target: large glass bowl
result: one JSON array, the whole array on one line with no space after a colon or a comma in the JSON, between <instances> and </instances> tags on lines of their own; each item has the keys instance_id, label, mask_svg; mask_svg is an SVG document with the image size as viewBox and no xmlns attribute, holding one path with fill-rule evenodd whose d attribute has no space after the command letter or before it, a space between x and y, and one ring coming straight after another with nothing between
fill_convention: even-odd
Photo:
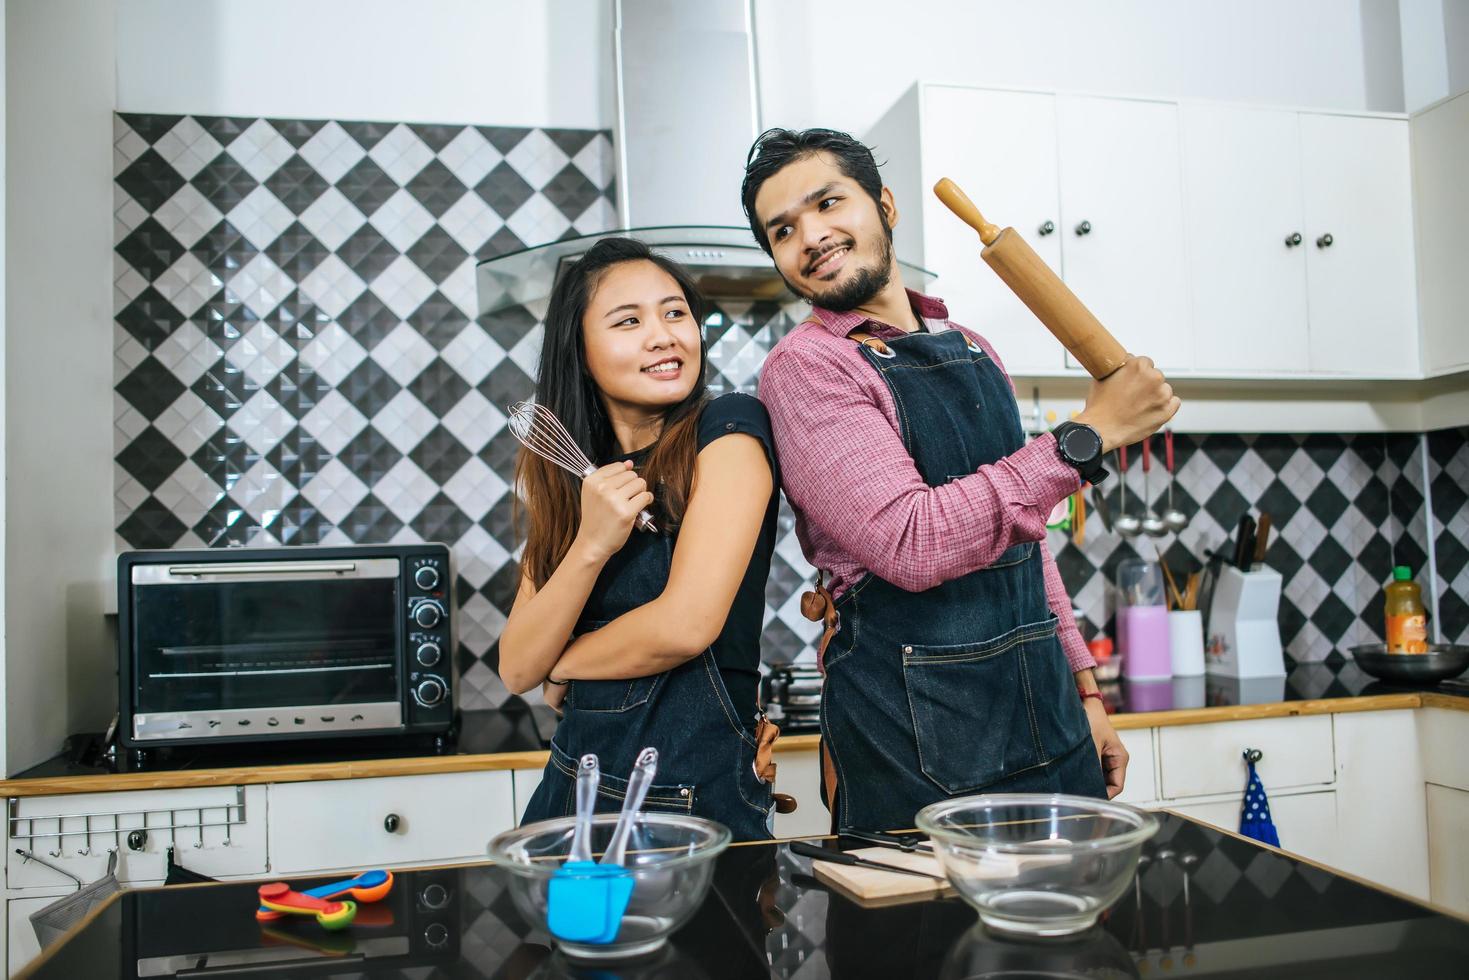
<instances>
[{"instance_id":1,"label":"large glass bowl","mask_svg":"<svg viewBox=\"0 0 1469 980\"><path fill-rule=\"evenodd\" d=\"M1141 845L1158 830L1156 817L1130 806L1077 796L1026 794L996 794L956 798L927 806L916 815L916 826L930 837L948 879L961 896L978 910L982 923L998 932L1032 936L1070 935L1092 927L1101 913L1122 897L1135 873Z\"/></svg>"},{"instance_id":2,"label":"large glass bowl","mask_svg":"<svg viewBox=\"0 0 1469 980\"><path fill-rule=\"evenodd\" d=\"M552 879L567 859L575 818L567 817L532 823L496 836L487 846L490 859L511 873L510 891L517 908L530 924L548 933L568 956L592 960L626 959L654 952L698 909L712 880L713 860L730 844L731 834L723 825L697 817L643 812L630 838L624 866L633 886L614 939L604 943L570 942L554 935L547 918ZM593 851L600 857L611 837L617 818L614 813L594 816L591 840ZM583 881L578 887L596 887Z\"/></svg>"}]
</instances>

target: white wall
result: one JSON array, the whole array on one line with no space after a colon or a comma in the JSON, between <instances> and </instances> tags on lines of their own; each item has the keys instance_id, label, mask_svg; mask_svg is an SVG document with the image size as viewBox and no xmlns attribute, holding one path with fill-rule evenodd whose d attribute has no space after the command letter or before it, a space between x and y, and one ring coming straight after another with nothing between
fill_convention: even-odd
<instances>
[{"instance_id":1,"label":"white wall","mask_svg":"<svg viewBox=\"0 0 1469 980\"><path fill-rule=\"evenodd\" d=\"M457 123L609 129L613 119L611 0L148 0L117 3L117 105L120 111Z\"/></svg>"},{"instance_id":2,"label":"white wall","mask_svg":"<svg viewBox=\"0 0 1469 980\"><path fill-rule=\"evenodd\" d=\"M6 13L5 418L9 420L5 450L6 773L13 773L59 751L66 733L105 727L115 705L114 659L104 621L101 586L112 558L112 206L111 115L114 98L114 28L111 5L89 0L9 0Z\"/></svg>"},{"instance_id":3,"label":"white wall","mask_svg":"<svg viewBox=\"0 0 1469 980\"><path fill-rule=\"evenodd\" d=\"M916 80L1236 101L1351 110L1403 108L1378 104L1392 93L1393 79L1381 80L1392 55L1364 42L1364 23L1382 19L1355 0L1112 0L1103 4L1089 0L915 0L896 4L888 0L755 0L763 126L830 126L861 134Z\"/></svg>"}]
</instances>

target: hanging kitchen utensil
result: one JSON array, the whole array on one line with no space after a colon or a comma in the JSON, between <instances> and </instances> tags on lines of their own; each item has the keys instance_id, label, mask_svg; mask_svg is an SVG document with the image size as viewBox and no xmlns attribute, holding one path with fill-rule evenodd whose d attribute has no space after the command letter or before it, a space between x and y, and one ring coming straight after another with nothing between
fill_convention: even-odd
<instances>
[{"instance_id":1,"label":"hanging kitchen utensil","mask_svg":"<svg viewBox=\"0 0 1469 980\"><path fill-rule=\"evenodd\" d=\"M1093 506L1100 518L1104 529L1109 533L1113 533L1114 525L1109 506L1106 500L1105 494L1093 484L1091 491Z\"/></svg>"},{"instance_id":2,"label":"hanging kitchen utensil","mask_svg":"<svg viewBox=\"0 0 1469 980\"><path fill-rule=\"evenodd\" d=\"M597 468L588 458L553 412L542 406L526 400L509 407L508 427L512 435L528 450L583 479L595 472ZM647 510L641 510L637 518L637 526L644 531L657 531L651 515Z\"/></svg>"},{"instance_id":3,"label":"hanging kitchen utensil","mask_svg":"<svg viewBox=\"0 0 1469 980\"><path fill-rule=\"evenodd\" d=\"M1268 547L1268 540L1271 529L1271 515L1266 512L1262 512L1256 528L1253 558L1251 568L1254 569L1263 565Z\"/></svg>"},{"instance_id":4,"label":"hanging kitchen utensil","mask_svg":"<svg viewBox=\"0 0 1469 980\"><path fill-rule=\"evenodd\" d=\"M1160 537L1170 532L1168 526L1154 513L1150 487L1151 453L1151 438L1147 437L1142 440L1142 449L1143 467L1145 488L1144 493L1144 515L1140 523L1143 532L1152 537Z\"/></svg>"},{"instance_id":5,"label":"hanging kitchen utensil","mask_svg":"<svg viewBox=\"0 0 1469 980\"><path fill-rule=\"evenodd\" d=\"M1169 475L1168 498L1168 508L1162 516L1163 523L1174 533L1182 531L1189 523L1189 516L1177 509L1174 503L1174 487L1177 482L1175 464L1173 431L1165 428L1164 435L1166 468Z\"/></svg>"},{"instance_id":6,"label":"hanging kitchen utensil","mask_svg":"<svg viewBox=\"0 0 1469 980\"><path fill-rule=\"evenodd\" d=\"M614 887L613 876L623 876L622 869L596 863L592 858L591 835L596 798L600 778L598 758L594 753L581 756L575 783L575 821L572 840L566 862L552 875L548 890L548 929L559 939L574 942L598 942L611 928L614 936L617 922L608 920L609 911L613 904L609 896Z\"/></svg>"},{"instance_id":7,"label":"hanging kitchen utensil","mask_svg":"<svg viewBox=\"0 0 1469 980\"><path fill-rule=\"evenodd\" d=\"M1115 522L1116 531L1126 539L1136 538L1142 531L1141 523L1138 518L1128 513L1126 497L1127 475L1127 447L1123 446L1118 448L1119 470L1119 514Z\"/></svg>"},{"instance_id":8,"label":"hanging kitchen utensil","mask_svg":"<svg viewBox=\"0 0 1469 980\"><path fill-rule=\"evenodd\" d=\"M1122 365L1128 355L1123 347L1013 228L1001 228L988 222L961 189L948 178L942 178L934 186L933 191L949 209L978 233L984 246L982 257L1015 294L1094 378L1104 379Z\"/></svg>"}]
</instances>

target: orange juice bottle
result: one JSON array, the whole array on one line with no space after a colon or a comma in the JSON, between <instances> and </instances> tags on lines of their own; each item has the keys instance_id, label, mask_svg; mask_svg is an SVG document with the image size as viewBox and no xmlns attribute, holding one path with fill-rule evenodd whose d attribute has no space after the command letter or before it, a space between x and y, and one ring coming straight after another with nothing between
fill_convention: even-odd
<instances>
[{"instance_id":1,"label":"orange juice bottle","mask_svg":"<svg viewBox=\"0 0 1469 980\"><path fill-rule=\"evenodd\" d=\"M1427 653L1426 612L1421 596L1420 586L1412 580L1411 570L1406 566L1396 566L1393 571L1393 582L1386 587L1385 617L1386 625L1386 645L1388 653Z\"/></svg>"}]
</instances>

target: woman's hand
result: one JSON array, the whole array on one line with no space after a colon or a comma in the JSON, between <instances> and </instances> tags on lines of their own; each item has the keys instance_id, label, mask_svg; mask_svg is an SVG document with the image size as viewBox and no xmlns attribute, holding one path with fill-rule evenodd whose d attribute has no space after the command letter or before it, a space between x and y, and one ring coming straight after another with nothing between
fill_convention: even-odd
<instances>
[{"instance_id":1,"label":"woman's hand","mask_svg":"<svg viewBox=\"0 0 1469 980\"><path fill-rule=\"evenodd\" d=\"M555 684L547 681L542 684L543 699L558 715L562 714L562 705L570 686L566 684Z\"/></svg>"},{"instance_id":2,"label":"woman's hand","mask_svg":"<svg viewBox=\"0 0 1469 980\"><path fill-rule=\"evenodd\" d=\"M581 495L581 521L577 536L577 544L594 559L604 562L624 546L640 511L653 505L654 497L647 489L646 482L634 472L630 460L601 467L583 480Z\"/></svg>"},{"instance_id":3,"label":"woman's hand","mask_svg":"<svg viewBox=\"0 0 1469 980\"><path fill-rule=\"evenodd\" d=\"M1123 790L1129 754L1109 720L1103 703L1095 698L1086 698L1083 702L1103 772L1108 798L1116 797Z\"/></svg>"}]
</instances>

